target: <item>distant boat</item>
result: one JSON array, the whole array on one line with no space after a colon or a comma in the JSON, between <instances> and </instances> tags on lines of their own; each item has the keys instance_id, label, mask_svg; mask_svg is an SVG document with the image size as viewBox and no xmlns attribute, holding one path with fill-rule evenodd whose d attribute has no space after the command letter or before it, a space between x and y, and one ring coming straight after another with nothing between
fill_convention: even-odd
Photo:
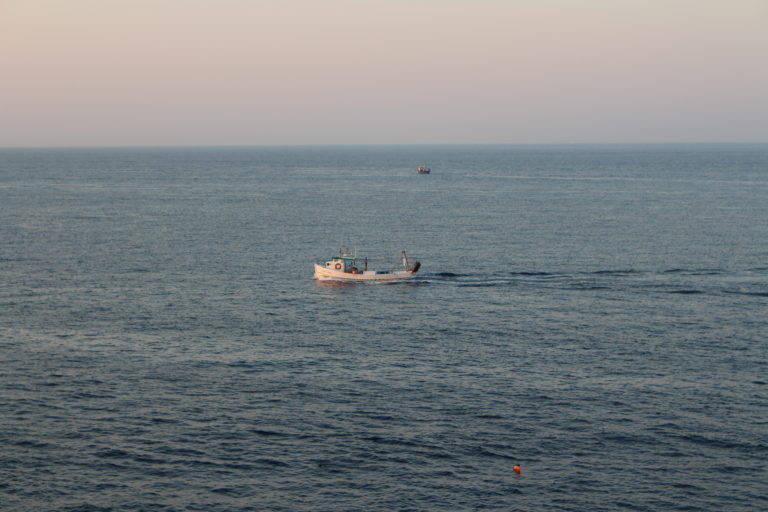
<instances>
[{"instance_id":1,"label":"distant boat","mask_svg":"<svg viewBox=\"0 0 768 512\"><path fill-rule=\"evenodd\" d=\"M420 174L430 174L431 170L431 168L425 165L420 165L416 167L416 172Z\"/></svg>"},{"instance_id":2,"label":"distant boat","mask_svg":"<svg viewBox=\"0 0 768 512\"><path fill-rule=\"evenodd\" d=\"M314 278L321 281L350 281L355 282L378 281L396 281L410 279L419 269L421 265L418 261L410 265L405 250L400 253L403 270L379 271L368 269L368 258L359 258L348 250L344 251L340 249L339 256L333 257L322 265L314 263ZM361 262L363 268L358 268Z\"/></svg>"}]
</instances>

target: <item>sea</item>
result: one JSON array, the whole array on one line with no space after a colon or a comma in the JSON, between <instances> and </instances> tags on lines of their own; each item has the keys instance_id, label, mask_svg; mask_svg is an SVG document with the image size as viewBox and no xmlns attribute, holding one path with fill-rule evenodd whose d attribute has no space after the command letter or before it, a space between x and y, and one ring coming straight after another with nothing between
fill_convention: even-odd
<instances>
[{"instance_id":1,"label":"sea","mask_svg":"<svg viewBox=\"0 0 768 512\"><path fill-rule=\"evenodd\" d=\"M0 510L13 512L204 511L373 511L767 511L768 505L768 144L461 145L0 149ZM383 271L395 267L401 249L422 267L411 282L356 284L314 281L313 266L349 248ZM430 165L431 175L416 174L419 164Z\"/></svg>"}]
</instances>

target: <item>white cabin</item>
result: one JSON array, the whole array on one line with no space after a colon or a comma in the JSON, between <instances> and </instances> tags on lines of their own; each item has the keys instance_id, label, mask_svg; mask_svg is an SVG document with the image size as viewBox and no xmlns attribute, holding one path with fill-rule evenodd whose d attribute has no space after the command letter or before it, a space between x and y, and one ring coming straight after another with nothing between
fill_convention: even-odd
<instances>
[{"instance_id":1,"label":"white cabin","mask_svg":"<svg viewBox=\"0 0 768 512\"><path fill-rule=\"evenodd\" d=\"M350 256L344 255L335 257L325 263L325 268L326 268L343 272L351 272L354 267L355 262L355 258Z\"/></svg>"}]
</instances>

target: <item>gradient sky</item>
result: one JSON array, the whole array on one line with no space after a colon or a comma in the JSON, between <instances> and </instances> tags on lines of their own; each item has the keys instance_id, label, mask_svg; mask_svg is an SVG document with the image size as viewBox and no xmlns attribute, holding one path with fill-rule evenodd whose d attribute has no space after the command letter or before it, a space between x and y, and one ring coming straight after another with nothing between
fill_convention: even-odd
<instances>
[{"instance_id":1,"label":"gradient sky","mask_svg":"<svg viewBox=\"0 0 768 512\"><path fill-rule=\"evenodd\" d=\"M251 145L296 144L679 142L768 142L768 0L0 0L0 146Z\"/></svg>"}]
</instances>

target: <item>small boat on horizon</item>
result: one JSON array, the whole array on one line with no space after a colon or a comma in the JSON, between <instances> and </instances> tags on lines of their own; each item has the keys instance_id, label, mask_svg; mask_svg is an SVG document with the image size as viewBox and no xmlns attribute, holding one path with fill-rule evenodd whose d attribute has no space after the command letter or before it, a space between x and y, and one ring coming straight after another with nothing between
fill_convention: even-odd
<instances>
[{"instance_id":1,"label":"small boat on horizon","mask_svg":"<svg viewBox=\"0 0 768 512\"><path fill-rule=\"evenodd\" d=\"M420 165L416 167L416 172L420 174L430 174L431 170L431 168L425 165Z\"/></svg>"},{"instance_id":2,"label":"small boat on horizon","mask_svg":"<svg viewBox=\"0 0 768 512\"><path fill-rule=\"evenodd\" d=\"M402 270L380 271L373 270L368 268L368 258L359 258L348 250L339 249L339 256L333 257L322 265L314 263L314 279L321 281L350 281L355 282L378 281L397 281L410 279L419 269L421 264L417 261L410 265L405 251L401 251Z\"/></svg>"}]
</instances>

